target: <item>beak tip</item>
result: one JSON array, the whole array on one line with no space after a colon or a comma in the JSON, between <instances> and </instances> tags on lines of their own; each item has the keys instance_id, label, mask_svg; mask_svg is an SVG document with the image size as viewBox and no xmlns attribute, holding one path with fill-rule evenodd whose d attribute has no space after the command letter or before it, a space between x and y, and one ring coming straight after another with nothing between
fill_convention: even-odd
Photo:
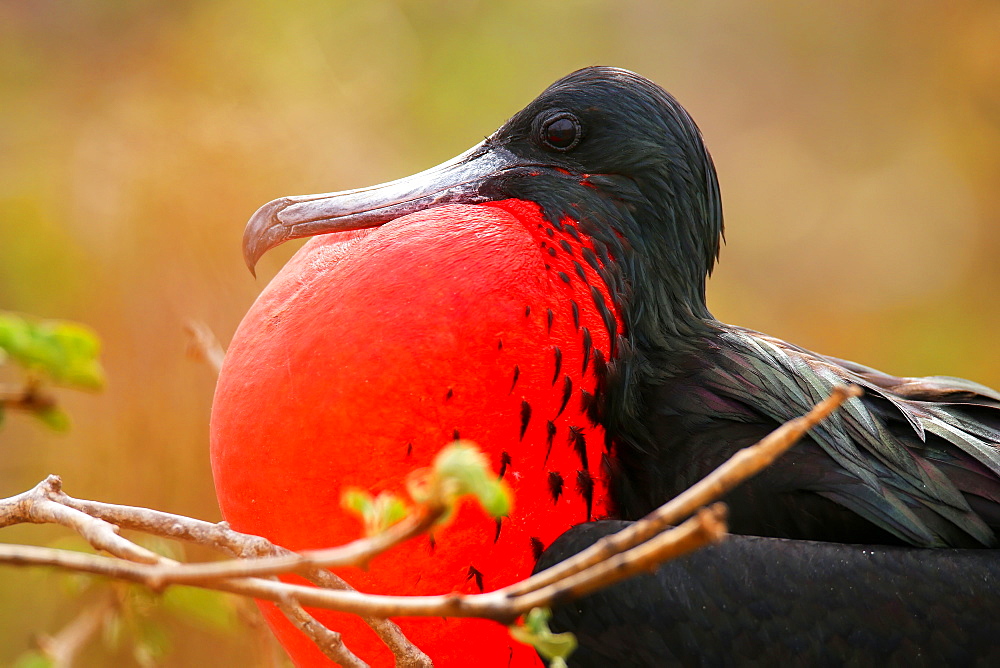
<instances>
[{"instance_id":1,"label":"beak tip","mask_svg":"<svg viewBox=\"0 0 1000 668\"><path fill-rule=\"evenodd\" d=\"M267 251L288 239L290 234L289 228L281 221L278 214L289 205L287 198L280 198L263 205L255 212L246 225L243 237L243 256L246 264L251 274L256 278L255 267L259 260Z\"/></svg>"}]
</instances>

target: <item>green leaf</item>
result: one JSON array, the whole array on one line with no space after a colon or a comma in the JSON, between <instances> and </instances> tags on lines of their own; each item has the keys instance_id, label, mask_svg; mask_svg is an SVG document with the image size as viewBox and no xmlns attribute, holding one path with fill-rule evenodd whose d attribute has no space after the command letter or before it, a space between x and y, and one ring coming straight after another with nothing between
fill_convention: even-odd
<instances>
[{"instance_id":1,"label":"green leaf","mask_svg":"<svg viewBox=\"0 0 1000 668\"><path fill-rule=\"evenodd\" d=\"M32 337L30 331L30 326L26 320L12 314L0 312L0 349L5 352L7 356L24 355L30 350Z\"/></svg>"},{"instance_id":2,"label":"green leaf","mask_svg":"<svg viewBox=\"0 0 1000 668\"><path fill-rule=\"evenodd\" d=\"M67 432L70 426L70 421L68 415L60 408L53 406L33 411L33 414L47 426L57 432Z\"/></svg>"},{"instance_id":3,"label":"green leaf","mask_svg":"<svg viewBox=\"0 0 1000 668\"><path fill-rule=\"evenodd\" d=\"M193 587L174 586L167 589L162 596L163 607L168 612L194 625L216 631L231 632L236 629L238 620L233 600L229 597L220 593Z\"/></svg>"},{"instance_id":4,"label":"green leaf","mask_svg":"<svg viewBox=\"0 0 1000 668\"><path fill-rule=\"evenodd\" d=\"M383 530L403 519L408 513L408 508L396 495L383 492L376 499L376 515Z\"/></svg>"},{"instance_id":5,"label":"green leaf","mask_svg":"<svg viewBox=\"0 0 1000 668\"><path fill-rule=\"evenodd\" d=\"M369 492L356 488L348 488L342 495L342 507L361 516L365 526L365 533L370 536L380 533L406 516L408 512L406 505L394 494L384 491L374 498Z\"/></svg>"},{"instance_id":6,"label":"green leaf","mask_svg":"<svg viewBox=\"0 0 1000 668\"><path fill-rule=\"evenodd\" d=\"M100 345L97 335L90 329L78 324L66 322L60 322L55 324L51 332L52 340L61 352L62 358L57 372L52 374L53 380L74 387L97 390L102 388L105 382L102 368L98 361Z\"/></svg>"},{"instance_id":7,"label":"green leaf","mask_svg":"<svg viewBox=\"0 0 1000 668\"><path fill-rule=\"evenodd\" d=\"M467 441L456 441L441 450L434 461L433 470L446 494L457 496L469 494L475 497L487 513L497 518L508 515L511 509L511 495L508 487L504 481L498 479L496 475L490 468L486 457L475 444Z\"/></svg>"},{"instance_id":8,"label":"green leaf","mask_svg":"<svg viewBox=\"0 0 1000 668\"><path fill-rule=\"evenodd\" d=\"M58 384L84 389L98 390L104 386L103 370L98 360L100 348L99 338L93 331L83 325L61 321L32 321L10 313L0 313L0 347L10 359L30 372L39 374Z\"/></svg>"},{"instance_id":9,"label":"green leaf","mask_svg":"<svg viewBox=\"0 0 1000 668\"><path fill-rule=\"evenodd\" d=\"M513 625L509 627L510 634L517 641L534 647L543 658L548 659L550 668L565 668L567 659L577 647L577 641L573 633L553 633L549 627L548 622L551 616L551 611L547 608L533 608L528 614L523 617L521 625Z\"/></svg>"},{"instance_id":10,"label":"green leaf","mask_svg":"<svg viewBox=\"0 0 1000 668\"><path fill-rule=\"evenodd\" d=\"M365 490L358 488L349 488L343 492L341 502L343 508L355 513L364 519L370 514L373 504L373 498L371 494Z\"/></svg>"}]
</instances>

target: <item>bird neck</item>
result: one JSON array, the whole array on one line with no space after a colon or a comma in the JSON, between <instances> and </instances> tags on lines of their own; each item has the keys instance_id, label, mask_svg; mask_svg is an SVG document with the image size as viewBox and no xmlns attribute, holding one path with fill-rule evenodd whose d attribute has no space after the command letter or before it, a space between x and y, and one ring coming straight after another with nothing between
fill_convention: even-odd
<instances>
[{"instance_id":1,"label":"bird neck","mask_svg":"<svg viewBox=\"0 0 1000 668\"><path fill-rule=\"evenodd\" d=\"M505 196L536 203L554 234L568 233L586 239L594 254L586 260L598 271L625 326L621 334L631 348L656 356L691 350L694 341L708 330L713 319L706 305L706 279L717 257L722 226L721 211L714 189L702 196L687 183L677 182L678 175L649 169L643 177L630 177L614 174L580 174L567 172L556 178L525 178L503 182L495 187Z\"/></svg>"}]
</instances>

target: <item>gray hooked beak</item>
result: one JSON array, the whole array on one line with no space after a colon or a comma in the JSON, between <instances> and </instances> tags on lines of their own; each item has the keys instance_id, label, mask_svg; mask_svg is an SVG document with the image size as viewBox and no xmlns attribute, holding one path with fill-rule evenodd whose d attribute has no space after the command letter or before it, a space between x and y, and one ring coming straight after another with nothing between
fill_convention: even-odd
<instances>
[{"instance_id":1,"label":"gray hooked beak","mask_svg":"<svg viewBox=\"0 0 1000 668\"><path fill-rule=\"evenodd\" d=\"M488 146L488 139L451 160L411 176L369 187L332 193L285 197L274 200L260 207L247 224L243 240L243 252L246 263L252 274L260 257L270 249L288 240L321 234L375 227L410 213L446 203L477 203L493 199L479 191L487 178L515 167L525 166L524 160L504 148Z\"/></svg>"}]
</instances>

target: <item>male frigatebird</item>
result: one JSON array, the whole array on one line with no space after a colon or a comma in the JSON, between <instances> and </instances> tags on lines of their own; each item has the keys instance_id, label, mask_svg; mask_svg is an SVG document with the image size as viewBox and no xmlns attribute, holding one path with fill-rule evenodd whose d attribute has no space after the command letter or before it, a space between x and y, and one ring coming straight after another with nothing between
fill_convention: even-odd
<instances>
[{"instance_id":1,"label":"male frigatebird","mask_svg":"<svg viewBox=\"0 0 1000 668\"><path fill-rule=\"evenodd\" d=\"M361 590L406 593L489 590L526 575L540 552L568 527L597 518L635 519L694 482L736 451L809 408L836 384L853 383L866 389L776 464L729 495L733 532L781 539L926 547L995 547L1000 526L1000 393L969 381L947 377L900 378L802 349L774 338L714 320L705 304L705 284L719 253L723 225L717 175L695 123L672 97L647 79L621 69L590 67L557 81L486 140L449 162L408 178L359 190L277 199L255 213L244 235L244 254L251 269L267 250L289 239L316 235L269 285L240 326L226 358L212 412L212 462L222 511L235 528L264 535L292 549L327 546L357 536L357 525L336 508L344 486L400 490L407 472L425 463L451 437L478 441L516 492L514 513L497 524L468 507L431 539L379 558L368 573L347 574ZM403 628L442 665L468 665L471 651L482 665L531 665L535 660L486 623L402 619ZM301 664L314 656L301 638L275 621L276 630ZM346 641L388 663L384 648L355 628ZM608 648L600 615L568 620ZM578 529L556 556L571 552L602 529ZM766 562L771 541L748 548ZM811 570L801 586L815 586L823 567ZM975 557L961 562L979 570L991 559Z\"/></svg>"}]
</instances>

